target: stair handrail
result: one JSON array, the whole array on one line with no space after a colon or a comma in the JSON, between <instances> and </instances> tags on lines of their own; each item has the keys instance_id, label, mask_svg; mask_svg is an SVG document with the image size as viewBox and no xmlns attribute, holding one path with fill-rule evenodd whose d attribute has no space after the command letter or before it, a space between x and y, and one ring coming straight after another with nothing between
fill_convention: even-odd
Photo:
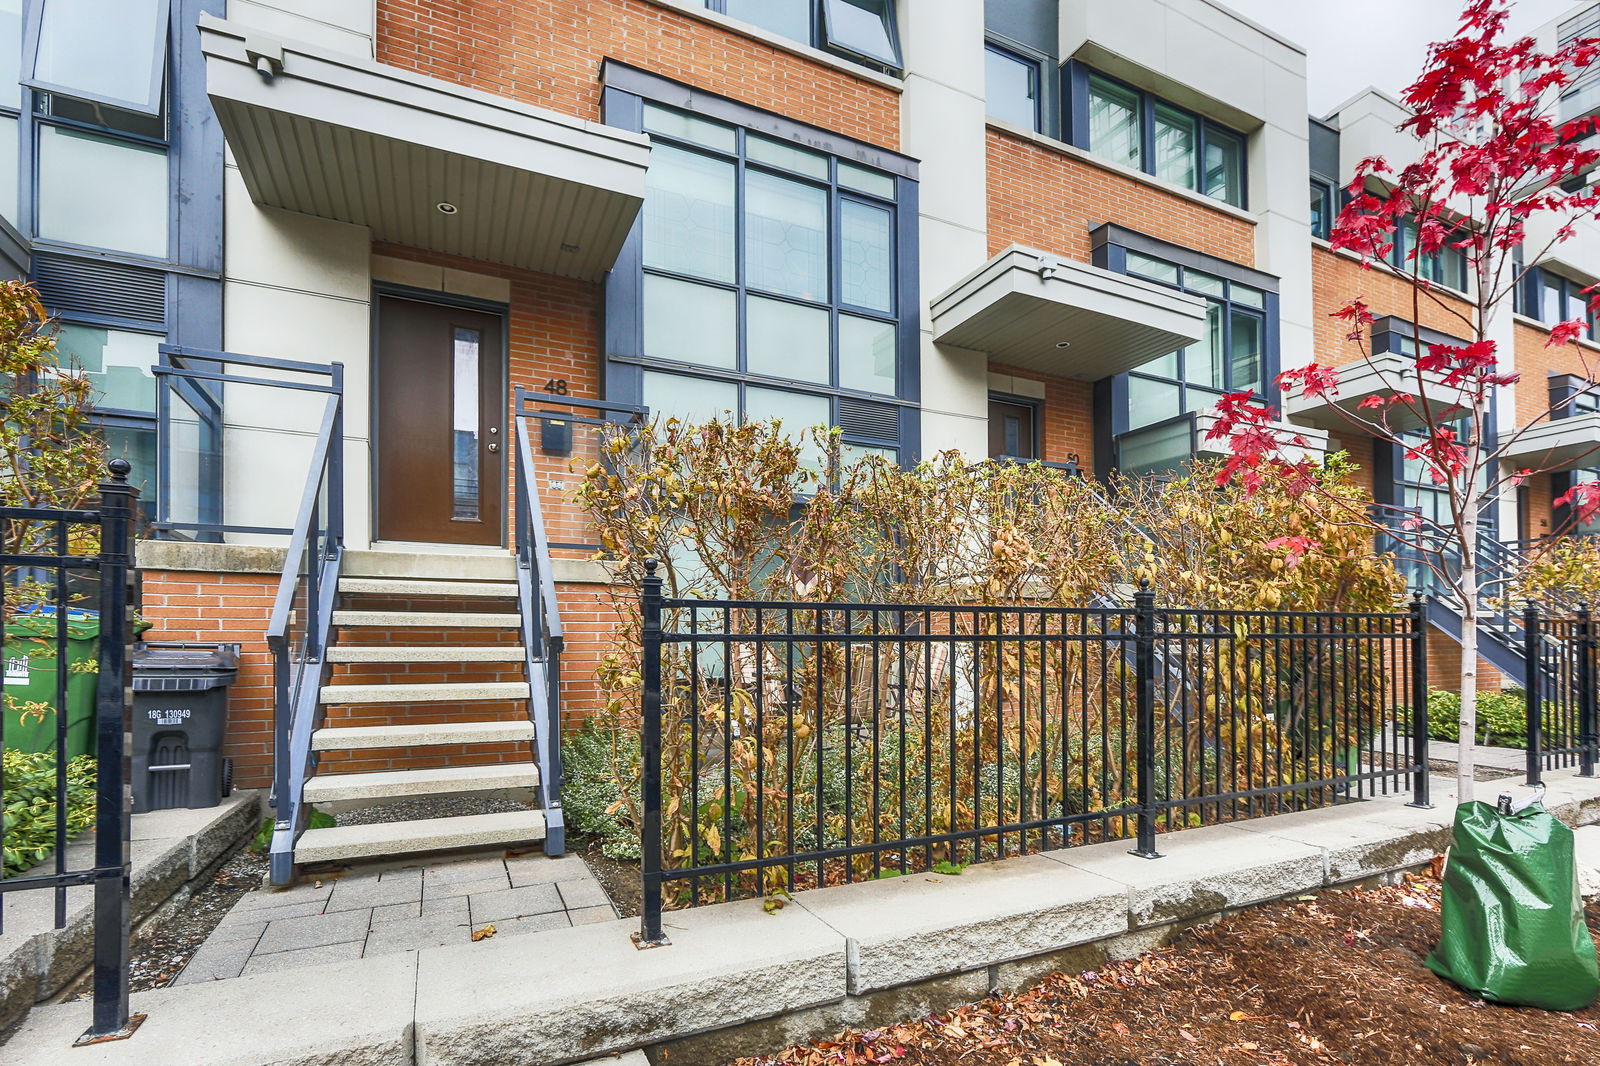
<instances>
[{"instance_id":1,"label":"stair handrail","mask_svg":"<svg viewBox=\"0 0 1600 1066\"><path fill-rule=\"evenodd\" d=\"M563 780L560 741L560 657L564 642L564 627L559 613L549 541L538 493L526 418L521 416L521 393L519 388L515 423L514 494L517 582L525 665L530 689L529 715L535 731L535 755L538 771L538 793L545 816L544 852L555 857L565 853L565 830L561 799Z\"/></svg>"},{"instance_id":2,"label":"stair handrail","mask_svg":"<svg viewBox=\"0 0 1600 1066\"><path fill-rule=\"evenodd\" d=\"M272 885L288 885L294 878L294 848L310 814L303 795L305 784L315 771L311 741L323 712L319 694L330 670L326 655L344 543L342 363L325 367L330 379L329 392L311 456L310 464L280 577L265 640L274 657L274 774L270 802L274 809L274 828L269 853L269 877ZM303 604L304 616L296 637L297 599Z\"/></svg>"}]
</instances>

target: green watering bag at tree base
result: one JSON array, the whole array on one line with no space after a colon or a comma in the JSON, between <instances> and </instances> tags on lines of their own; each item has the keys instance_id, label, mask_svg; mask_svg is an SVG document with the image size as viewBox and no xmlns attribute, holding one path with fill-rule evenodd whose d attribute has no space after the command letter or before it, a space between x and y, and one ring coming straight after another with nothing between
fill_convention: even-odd
<instances>
[{"instance_id":1,"label":"green watering bag at tree base","mask_svg":"<svg viewBox=\"0 0 1600 1066\"><path fill-rule=\"evenodd\" d=\"M1452 848L1444 878L1441 943L1425 962L1432 971L1489 1001L1555 1010L1579 1010L1600 998L1600 969L1595 945L1586 926L1577 881L1573 831L1536 803L1512 814L1482 802L1470 802L1457 807Z\"/></svg>"}]
</instances>

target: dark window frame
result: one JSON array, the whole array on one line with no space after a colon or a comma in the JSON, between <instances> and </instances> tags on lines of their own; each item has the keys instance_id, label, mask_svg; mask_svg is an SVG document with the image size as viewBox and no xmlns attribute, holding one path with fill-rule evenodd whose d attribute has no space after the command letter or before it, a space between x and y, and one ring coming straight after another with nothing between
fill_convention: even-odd
<instances>
[{"instance_id":1,"label":"dark window frame","mask_svg":"<svg viewBox=\"0 0 1600 1066\"><path fill-rule=\"evenodd\" d=\"M1547 287L1547 279L1559 282L1560 299L1564 308L1572 300L1580 300L1584 306L1584 316L1587 325L1585 339L1600 342L1600 315L1588 308L1588 298L1580 292L1586 285L1558 272L1536 264L1527 268L1518 283L1514 301L1514 311L1540 323L1551 326L1568 319L1559 317L1553 321L1544 316L1543 295Z\"/></svg>"},{"instance_id":2,"label":"dark window frame","mask_svg":"<svg viewBox=\"0 0 1600 1066\"><path fill-rule=\"evenodd\" d=\"M895 0L883 0L885 7L883 20L894 57L893 63L883 58L867 55L845 45L836 43L830 39L829 29L824 11L826 0L808 0L810 9L808 21L810 36L808 40L795 42L899 78L904 72L903 51L899 31ZM727 0L698 0L706 9L727 16Z\"/></svg>"},{"instance_id":3,"label":"dark window frame","mask_svg":"<svg viewBox=\"0 0 1600 1066\"><path fill-rule=\"evenodd\" d=\"M893 438L845 432L843 442L861 447L895 449L903 466L914 464L920 456L920 343L917 292L919 270L917 165L908 157L711 94L608 59L603 69L605 122L616 127L643 132L645 102L733 126L737 134L733 153L651 132L666 145L734 163L737 169L736 204L741 206L735 232L736 255L742 258L744 177L747 172L764 173L829 190L829 289L827 301L802 300L751 287L741 270L731 284L653 267L648 273L736 292L738 328L735 368L721 368L646 355L643 349L643 212L606 280L604 395L619 402L643 403L644 372L655 371L735 385L741 416L748 388L761 388L827 398L832 425L840 425L842 405L866 403L892 407L897 413L897 435ZM826 307L830 316L830 365L828 385L748 372L744 303L747 294L812 307ZM890 313L843 302L839 241L841 204L859 202L892 211L891 247L895 271ZM894 394L865 392L840 386L839 319L846 314L895 324L896 380ZM826 181L748 158L744 143L753 132L831 157ZM838 173L841 162L876 170L895 182L894 200L840 185Z\"/></svg>"},{"instance_id":4,"label":"dark window frame","mask_svg":"<svg viewBox=\"0 0 1600 1066\"><path fill-rule=\"evenodd\" d=\"M1140 150L1140 171L1155 178L1155 109L1157 104L1195 120L1198 131L1194 151L1196 188L1187 190L1240 210L1249 210L1249 134L1216 121L1196 111L1076 60L1070 60L1062 65L1061 78L1063 106L1062 140L1081 149L1092 152L1089 142L1089 79L1091 75L1134 95L1138 103ZM1206 150L1211 138L1219 133L1238 142L1239 186L1237 203L1204 191Z\"/></svg>"},{"instance_id":5,"label":"dark window frame","mask_svg":"<svg viewBox=\"0 0 1600 1066\"><path fill-rule=\"evenodd\" d=\"M985 39L986 82L988 54L992 53L1033 69L1036 88L1034 107L1035 115L1031 128L1033 132L1042 134L1051 127L1052 102L1048 99L1052 80L1047 73L1053 59L990 32Z\"/></svg>"},{"instance_id":6,"label":"dark window frame","mask_svg":"<svg viewBox=\"0 0 1600 1066\"><path fill-rule=\"evenodd\" d=\"M1313 219L1309 220L1312 236L1324 240L1331 240L1331 231L1341 206L1338 185L1333 180L1314 174L1309 179L1310 192L1320 194L1323 200L1322 221L1321 226Z\"/></svg>"},{"instance_id":7,"label":"dark window frame","mask_svg":"<svg viewBox=\"0 0 1600 1066\"><path fill-rule=\"evenodd\" d=\"M181 10L183 0L155 0L168 26L164 35L165 52L160 63L156 65L149 95L157 101L156 110L147 112L142 108L129 106L129 101L119 101L84 93L72 87L44 81L33 76L42 37L44 11L50 0L25 0L24 39L20 70L20 82L25 88L25 99L29 92L64 96L133 113L152 115L165 115L171 90L169 76L173 53L173 16L175 7Z\"/></svg>"}]
</instances>

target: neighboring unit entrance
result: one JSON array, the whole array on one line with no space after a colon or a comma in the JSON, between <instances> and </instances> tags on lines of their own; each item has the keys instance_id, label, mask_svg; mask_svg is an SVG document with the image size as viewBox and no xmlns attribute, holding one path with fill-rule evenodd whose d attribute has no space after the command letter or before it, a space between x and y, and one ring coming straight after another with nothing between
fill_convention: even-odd
<instances>
[{"instance_id":1,"label":"neighboring unit entrance","mask_svg":"<svg viewBox=\"0 0 1600 1066\"><path fill-rule=\"evenodd\" d=\"M391 296L379 297L375 405L377 538L384 540L500 545L503 538L505 436L501 428L505 412L502 319L496 315Z\"/></svg>"},{"instance_id":2,"label":"neighboring unit entrance","mask_svg":"<svg viewBox=\"0 0 1600 1066\"><path fill-rule=\"evenodd\" d=\"M991 397L988 406L989 452L991 457L1004 457L1030 461L1038 458L1036 443L1036 409L1031 405Z\"/></svg>"}]
</instances>

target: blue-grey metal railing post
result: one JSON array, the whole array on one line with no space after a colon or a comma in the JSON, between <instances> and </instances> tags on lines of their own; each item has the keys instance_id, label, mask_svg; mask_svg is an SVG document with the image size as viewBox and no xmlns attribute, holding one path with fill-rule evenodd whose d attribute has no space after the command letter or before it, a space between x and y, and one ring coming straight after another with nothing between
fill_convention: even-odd
<instances>
[{"instance_id":1,"label":"blue-grey metal railing post","mask_svg":"<svg viewBox=\"0 0 1600 1066\"><path fill-rule=\"evenodd\" d=\"M1426 600L1420 587L1413 592L1410 608L1411 644L1410 685L1411 689L1412 736L1413 796L1408 806L1423 808L1431 807L1429 788L1429 749L1427 635Z\"/></svg>"},{"instance_id":2,"label":"blue-grey metal railing post","mask_svg":"<svg viewBox=\"0 0 1600 1066\"><path fill-rule=\"evenodd\" d=\"M1577 612L1578 628L1579 674L1578 685L1580 749L1580 776L1591 777L1595 775L1596 749L1600 741L1597 713L1596 673L1595 668L1596 640L1592 615L1588 603L1581 603Z\"/></svg>"},{"instance_id":3,"label":"blue-grey metal railing post","mask_svg":"<svg viewBox=\"0 0 1600 1066\"><path fill-rule=\"evenodd\" d=\"M325 554L331 555L342 549L344 534L344 431L343 390L344 366L339 361L331 364L330 383L335 389L334 398L335 404L333 430L330 442L328 466L328 541Z\"/></svg>"},{"instance_id":4,"label":"blue-grey metal railing post","mask_svg":"<svg viewBox=\"0 0 1600 1066\"><path fill-rule=\"evenodd\" d=\"M130 584L133 573L133 523L138 490L128 482L130 464L120 458L110 462L111 480L100 486L100 630L96 709L97 792L95 840L93 1023L82 1039L104 1038L122 1032L129 1023L129 966L131 929L130 834L131 802L125 748L129 684L128 646L132 629Z\"/></svg>"},{"instance_id":5,"label":"blue-grey metal railing post","mask_svg":"<svg viewBox=\"0 0 1600 1066\"><path fill-rule=\"evenodd\" d=\"M657 560L645 560L642 602L642 715L641 730L642 796L641 856L643 899L640 941L642 945L659 945L667 942L662 925L662 902L661 747L662 709L661 678L663 581L657 573Z\"/></svg>"},{"instance_id":6,"label":"blue-grey metal railing post","mask_svg":"<svg viewBox=\"0 0 1600 1066\"><path fill-rule=\"evenodd\" d=\"M1523 615L1525 675L1525 714L1526 749L1525 754L1526 783L1531 786L1542 784L1543 708L1540 620L1538 607L1531 601L1526 604Z\"/></svg>"},{"instance_id":7,"label":"blue-grey metal railing post","mask_svg":"<svg viewBox=\"0 0 1600 1066\"><path fill-rule=\"evenodd\" d=\"M1137 769L1137 847L1130 853L1144 858L1157 858L1161 855L1156 849L1155 806L1155 595L1147 579L1141 579L1139 591L1134 596L1136 765Z\"/></svg>"}]
</instances>

